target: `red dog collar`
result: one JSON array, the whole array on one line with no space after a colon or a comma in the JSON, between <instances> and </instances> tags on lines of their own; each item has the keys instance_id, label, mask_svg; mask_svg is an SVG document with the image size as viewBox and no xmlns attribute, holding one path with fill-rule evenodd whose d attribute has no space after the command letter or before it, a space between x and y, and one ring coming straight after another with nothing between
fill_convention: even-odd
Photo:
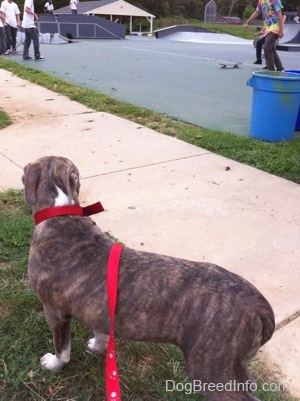
<instances>
[{"instance_id":1,"label":"red dog collar","mask_svg":"<svg viewBox=\"0 0 300 401\"><path fill-rule=\"evenodd\" d=\"M97 201L97 203L90 205L86 207L82 207L78 205L71 205L55 207L55 206L44 209L38 212L34 216L35 224L37 225L43 221L53 217L68 215L78 215L83 217L88 216L99 213L105 211L101 203Z\"/></svg>"}]
</instances>

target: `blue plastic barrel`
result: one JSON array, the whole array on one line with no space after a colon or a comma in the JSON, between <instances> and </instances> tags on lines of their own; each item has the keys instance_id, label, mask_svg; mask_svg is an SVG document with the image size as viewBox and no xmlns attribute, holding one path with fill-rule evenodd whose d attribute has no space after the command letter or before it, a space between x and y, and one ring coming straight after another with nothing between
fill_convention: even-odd
<instances>
[{"instance_id":1,"label":"blue plastic barrel","mask_svg":"<svg viewBox=\"0 0 300 401\"><path fill-rule=\"evenodd\" d=\"M253 88L252 107L250 129L250 136L254 138L270 142L288 140L292 138L294 134L296 122L300 104L300 74L289 72L257 71L259 72L254 72L251 78L246 84Z\"/></svg>"},{"instance_id":2,"label":"blue plastic barrel","mask_svg":"<svg viewBox=\"0 0 300 401\"><path fill-rule=\"evenodd\" d=\"M300 131L300 108L299 106L298 114L296 122L295 129L296 131ZM289 72L296 73L300 74L300 70L285 70L285 72Z\"/></svg>"}]
</instances>

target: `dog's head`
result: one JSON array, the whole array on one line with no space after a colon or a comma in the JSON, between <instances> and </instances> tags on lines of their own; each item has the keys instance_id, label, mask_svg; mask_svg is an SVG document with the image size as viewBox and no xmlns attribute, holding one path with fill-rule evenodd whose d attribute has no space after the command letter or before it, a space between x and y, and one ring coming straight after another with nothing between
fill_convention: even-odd
<instances>
[{"instance_id":1,"label":"dog's head","mask_svg":"<svg viewBox=\"0 0 300 401\"><path fill-rule=\"evenodd\" d=\"M49 156L38 159L36 162L27 164L24 168L24 174L22 177L22 181L24 185L24 192L26 203L30 205L34 213L45 208L53 206L61 206L66 205L79 204L78 196L80 187L79 172L77 168L69 159L62 157Z\"/></svg>"}]
</instances>

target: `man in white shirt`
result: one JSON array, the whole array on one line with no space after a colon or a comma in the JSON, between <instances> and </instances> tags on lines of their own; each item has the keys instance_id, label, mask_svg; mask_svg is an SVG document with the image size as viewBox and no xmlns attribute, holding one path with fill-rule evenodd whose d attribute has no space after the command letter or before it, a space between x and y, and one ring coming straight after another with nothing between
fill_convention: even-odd
<instances>
[{"instance_id":1,"label":"man in white shirt","mask_svg":"<svg viewBox=\"0 0 300 401\"><path fill-rule=\"evenodd\" d=\"M32 40L33 41L35 61L45 60L45 58L41 55L39 47L39 38L37 29L34 21L38 21L38 15L34 11L34 0L25 0L23 17L22 26L25 31L25 36L23 52L23 60L30 60L31 58L29 55L29 48Z\"/></svg>"},{"instance_id":2,"label":"man in white shirt","mask_svg":"<svg viewBox=\"0 0 300 401\"><path fill-rule=\"evenodd\" d=\"M71 10L72 15L76 15L77 13L77 5L78 1L76 0L70 0L69 6Z\"/></svg>"},{"instance_id":3,"label":"man in white shirt","mask_svg":"<svg viewBox=\"0 0 300 401\"><path fill-rule=\"evenodd\" d=\"M11 53L16 51L16 44L17 30L20 25L20 12L17 4L11 0L3 0L1 6L1 10L5 18L4 26L5 30L6 42L6 52L3 54L7 55Z\"/></svg>"},{"instance_id":4,"label":"man in white shirt","mask_svg":"<svg viewBox=\"0 0 300 401\"><path fill-rule=\"evenodd\" d=\"M46 2L44 6L44 10L45 14L52 15L54 10L54 8L52 0L50 0Z\"/></svg>"}]
</instances>

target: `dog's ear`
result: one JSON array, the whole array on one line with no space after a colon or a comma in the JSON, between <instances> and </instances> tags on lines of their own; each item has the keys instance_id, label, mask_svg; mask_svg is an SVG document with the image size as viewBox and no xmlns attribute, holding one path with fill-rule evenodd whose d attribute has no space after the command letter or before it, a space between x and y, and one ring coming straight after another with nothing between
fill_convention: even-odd
<instances>
[{"instance_id":1,"label":"dog's ear","mask_svg":"<svg viewBox=\"0 0 300 401\"><path fill-rule=\"evenodd\" d=\"M33 164L29 164L25 166L24 170L24 174L22 177L22 181L24 185L24 194L26 203L31 206L35 205L37 200L36 193L37 189L37 185L40 179L41 173L41 167L39 163L35 163Z\"/></svg>"},{"instance_id":2,"label":"dog's ear","mask_svg":"<svg viewBox=\"0 0 300 401\"><path fill-rule=\"evenodd\" d=\"M64 184L67 190L68 199L70 204L74 201L76 202L78 197L79 191L79 177L78 172L74 170L74 167L68 166L66 171L66 175L64 177Z\"/></svg>"}]
</instances>

